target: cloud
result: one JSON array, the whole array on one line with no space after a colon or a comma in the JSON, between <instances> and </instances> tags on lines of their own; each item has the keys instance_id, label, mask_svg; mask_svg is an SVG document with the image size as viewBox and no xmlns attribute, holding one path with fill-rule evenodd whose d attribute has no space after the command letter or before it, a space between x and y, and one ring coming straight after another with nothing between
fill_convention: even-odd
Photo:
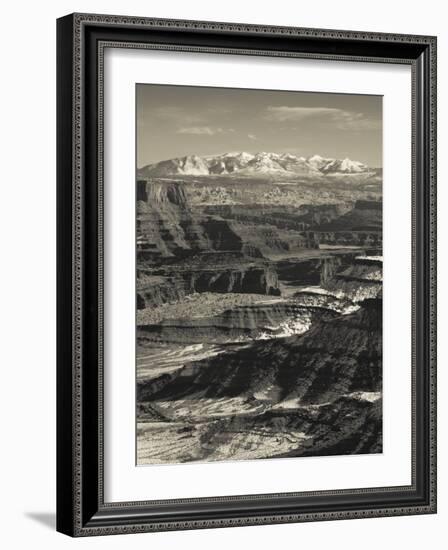
<instances>
[{"instance_id":1,"label":"cloud","mask_svg":"<svg viewBox=\"0 0 448 550\"><path fill-rule=\"evenodd\" d=\"M203 122L203 117L200 115L189 111L187 112L183 108L175 106L166 106L152 109L146 113L143 114L143 116L155 117L159 119L164 120L171 121L184 124L192 124L200 122Z\"/></svg>"},{"instance_id":2,"label":"cloud","mask_svg":"<svg viewBox=\"0 0 448 550\"><path fill-rule=\"evenodd\" d=\"M338 108L316 107L267 106L266 111L265 119L282 122L288 121L299 122L306 119L315 118L318 122L327 124L342 130L351 130L358 131L362 130L381 129L381 121L368 117L362 113L343 110Z\"/></svg>"},{"instance_id":3,"label":"cloud","mask_svg":"<svg viewBox=\"0 0 448 550\"><path fill-rule=\"evenodd\" d=\"M362 131L363 130L378 130L382 128L382 122L380 119L376 119L368 117L361 113L357 113L341 111L340 115L336 117L334 121L339 129L344 130Z\"/></svg>"},{"instance_id":4,"label":"cloud","mask_svg":"<svg viewBox=\"0 0 448 550\"><path fill-rule=\"evenodd\" d=\"M231 129L224 129L220 127L198 126L191 126L187 127L183 127L179 128L176 132L178 134L201 135L207 135L211 136L213 135L234 132L234 129L230 128Z\"/></svg>"},{"instance_id":5,"label":"cloud","mask_svg":"<svg viewBox=\"0 0 448 550\"><path fill-rule=\"evenodd\" d=\"M230 111L228 108L215 106L213 109L204 107L196 111L181 106L169 105L170 106L155 107L143 109L140 117L154 117L158 119L170 121L185 125L197 125L199 122L203 124L208 122L217 115L229 113Z\"/></svg>"},{"instance_id":6,"label":"cloud","mask_svg":"<svg viewBox=\"0 0 448 550\"><path fill-rule=\"evenodd\" d=\"M285 121L289 120L298 121L315 116L324 116L333 115L339 112L341 109L321 107L296 107L280 106L276 107L268 105L266 118L271 119L269 120Z\"/></svg>"},{"instance_id":7,"label":"cloud","mask_svg":"<svg viewBox=\"0 0 448 550\"><path fill-rule=\"evenodd\" d=\"M247 137L251 140L257 140L257 139L256 135L252 134L248 134L249 135Z\"/></svg>"}]
</instances>

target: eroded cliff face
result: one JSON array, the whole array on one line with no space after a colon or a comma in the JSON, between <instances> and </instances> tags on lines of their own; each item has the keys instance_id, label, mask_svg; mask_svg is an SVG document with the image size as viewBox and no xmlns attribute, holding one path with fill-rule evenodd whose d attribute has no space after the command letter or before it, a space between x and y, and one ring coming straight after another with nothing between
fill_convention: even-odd
<instances>
[{"instance_id":1,"label":"eroded cliff face","mask_svg":"<svg viewBox=\"0 0 448 550\"><path fill-rule=\"evenodd\" d=\"M271 262L264 258L259 248L248 239L244 240L237 234L226 220L204 215L190 208L185 191L180 182L138 182L137 227L138 280L137 287L137 302L140 309L182 297L186 294L198 292L237 293L249 293L273 295L280 295L277 274Z\"/></svg>"},{"instance_id":2,"label":"eroded cliff face","mask_svg":"<svg viewBox=\"0 0 448 550\"><path fill-rule=\"evenodd\" d=\"M183 185L178 182L138 182L139 186L144 189L137 196L147 199L137 201L137 217L138 251L143 253L142 258L146 255L148 259L156 260L164 257L185 256L192 252L217 250L221 249L222 243L226 242L226 250L241 250L242 245L241 240L229 227L226 223L218 220L214 224L208 219L194 214L190 208Z\"/></svg>"},{"instance_id":3,"label":"eroded cliff face","mask_svg":"<svg viewBox=\"0 0 448 550\"><path fill-rule=\"evenodd\" d=\"M308 330L312 324L322 317L332 318L338 315L330 308L304 306L292 302L266 303L228 309L217 315L197 318L186 317L165 319L159 323L149 324L141 326L138 336L138 344L142 347L148 347L154 342L195 344L204 343L210 344L221 343L242 343L284 337L293 334L300 334Z\"/></svg>"},{"instance_id":4,"label":"eroded cliff face","mask_svg":"<svg viewBox=\"0 0 448 550\"><path fill-rule=\"evenodd\" d=\"M333 400L343 394L357 391L378 392L381 388L381 300L365 300L358 311L351 314L334 318L323 317L301 336L257 342L241 350L192 364L174 373L164 390L153 390L157 381L139 386L139 400L177 399L182 396L191 395L207 397L234 397L242 394L254 397L276 395L267 399L272 402L294 399L303 404L322 403Z\"/></svg>"},{"instance_id":5,"label":"eroded cliff face","mask_svg":"<svg viewBox=\"0 0 448 550\"><path fill-rule=\"evenodd\" d=\"M192 208L189 203L185 189L182 182L174 181L167 182L159 181L140 181L137 206L137 218L138 250L151 259L174 256L185 256L191 253L219 251L233 251L237 252L246 251L252 256L262 256L256 245L260 244L264 246L283 249L287 248L287 244L282 242L275 230L268 227L263 231L267 234L263 238L259 239L242 238L229 221L217 215L211 215L207 213L207 209ZM253 232L241 230L244 237Z\"/></svg>"},{"instance_id":6,"label":"eroded cliff face","mask_svg":"<svg viewBox=\"0 0 448 550\"><path fill-rule=\"evenodd\" d=\"M168 302L174 302L183 299L189 293L189 289L183 280L176 276L162 276L147 275L141 272L137 278L137 309L141 310L149 307L160 306Z\"/></svg>"},{"instance_id":7,"label":"eroded cliff face","mask_svg":"<svg viewBox=\"0 0 448 550\"><path fill-rule=\"evenodd\" d=\"M248 458L283 456L306 456L310 454L340 454L355 452L381 452L382 333L381 328L381 300L364 300L356 312L345 315L321 316L304 335L256 342L231 352L188 364L178 371L165 374L151 381L141 381L137 387L142 419L156 413L162 415L164 424L185 422L184 431L193 437L187 446L192 460L219 460L227 457ZM153 457L163 459L166 447L156 444ZM186 450L179 443L180 461ZM327 430L329 426L337 426L337 430ZM146 447L141 453L150 453Z\"/></svg>"},{"instance_id":8,"label":"eroded cliff face","mask_svg":"<svg viewBox=\"0 0 448 550\"><path fill-rule=\"evenodd\" d=\"M207 213L220 216L225 219L231 219L241 223L258 224L262 221L267 224L281 229L296 230L300 231L329 222L338 218L345 214L351 210L351 204L341 203L339 204L317 205L302 205L298 207L287 205L280 205L272 206L264 205L261 209L259 205L218 205L208 206L203 210Z\"/></svg>"},{"instance_id":9,"label":"eroded cliff face","mask_svg":"<svg viewBox=\"0 0 448 550\"><path fill-rule=\"evenodd\" d=\"M315 228L324 231L352 231L357 232L361 231L370 232L382 232L382 201L357 200L353 207L342 215L336 216L330 220L323 220L317 224Z\"/></svg>"},{"instance_id":10,"label":"eroded cliff face","mask_svg":"<svg viewBox=\"0 0 448 550\"><path fill-rule=\"evenodd\" d=\"M296 210L286 207L261 208L256 205L216 206L201 209L190 205L184 185L181 181L139 181L138 185L137 230L138 278L153 275L166 278L166 283L158 287L167 297L195 292L230 292L280 294L279 278L287 283L308 285L327 284L343 266L348 266L355 255L361 253L334 254L330 253L314 258L294 258L295 254L307 249L318 249L321 245L362 247L370 251L381 251L381 203L358 201L352 206L346 204L303 206ZM157 304L157 295L153 301L151 290L140 285L138 301L141 308Z\"/></svg>"},{"instance_id":11,"label":"eroded cliff face","mask_svg":"<svg viewBox=\"0 0 448 550\"><path fill-rule=\"evenodd\" d=\"M361 246L371 248L380 251L382 247L382 201L357 200L351 208L341 215L332 217L331 219L322 219L308 228L305 234L310 246L315 245L320 245Z\"/></svg>"},{"instance_id":12,"label":"eroded cliff face","mask_svg":"<svg viewBox=\"0 0 448 550\"><path fill-rule=\"evenodd\" d=\"M317 248L321 245L344 246L349 246L362 247L381 250L382 246L382 237L381 233L374 231L339 230L329 231L319 230L321 231L307 231L304 237L308 244L309 248Z\"/></svg>"},{"instance_id":13,"label":"eroded cliff face","mask_svg":"<svg viewBox=\"0 0 448 550\"><path fill-rule=\"evenodd\" d=\"M240 293L259 294L276 296L280 294L276 272L267 264L253 265L243 263L241 264L217 269L212 267L206 268L191 267L182 271L172 271L168 269L163 270L163 276L148 277L138 282L137 293L138 309L156 306L181 299L187 294L200 293ZM153 282L155 278L158 281L162 280L162 282ZM160 268L157 273L161 274Z\"/></svg>"},{"instance_id":14,"label":"eroded cliff face","mask_svg":"<svg viewBox=\"0 0 448 550\"><path fill-rule=\"evenodd\" d=\"M330 279L324 281L323 287L339 296L344 296L355 302L359 302L369 298L374 298L382 296L382 259L374 259L358 257L354 259L352 264L339 271Z\"/></svg>"},{"instance_id":15,"label":"eroded cliff face","mask_svg":"<svg viewBox=\"0 0 448 550\"><path fill-rule=\"evenodd\" d=\"M321 255L317 257L307 258L290 258L276 262L276 269L280 279L288 283L293 283L296 285L322 285L333 278L340 269L346 267L350 266L354 258L360 252L352 252L352 253L333 255Z\"/></svg>"},{"instance_id":16,"label":"eroded cliff face","mask_svg":"<svg viewBox=\"0 0 448 550\"><path fill-rule=\"evenodd\" d=\"M242 255L227 255L206 255L201 262L191 262L176 266L178 275L184 280L190 293L197 292L236 293L247 293L273 295L280 295L277 273L269 262L253 260Z\"/></svg>"}]
</instances>

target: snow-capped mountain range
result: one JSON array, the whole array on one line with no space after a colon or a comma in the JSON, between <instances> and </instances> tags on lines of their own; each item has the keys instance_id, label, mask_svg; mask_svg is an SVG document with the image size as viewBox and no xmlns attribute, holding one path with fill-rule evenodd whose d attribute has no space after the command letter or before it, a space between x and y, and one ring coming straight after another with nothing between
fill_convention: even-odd
<instances>
[{"instance_id":1,"label":"snow-capped mountain range","mask_svg":"<svg viewBox=\"0 0 448 550\"><path fill-rule=\"evenodd\" d=\"M202 176L206 175L263 176L270 175L285 176L306 175L315 176L361 174L374 174L375 170L358 161L354 161L347 158L343 159L326 158L316 155L307 158L296 156L292 154L284 154L261 152L255 154L244 152L235 152L212 156L202 156L192 155L162 161L144 166L138 170L138 177L163 177L175 175L183 175Z\"/></svg>"}]
</instances>

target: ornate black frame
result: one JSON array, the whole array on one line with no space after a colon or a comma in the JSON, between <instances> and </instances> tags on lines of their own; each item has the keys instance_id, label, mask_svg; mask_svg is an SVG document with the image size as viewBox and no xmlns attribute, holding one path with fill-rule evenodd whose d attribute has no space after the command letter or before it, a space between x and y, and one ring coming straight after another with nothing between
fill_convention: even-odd
<instances>
[{"instance_id":1,"label":"ornate black frame","mask_svg":"<svg viewBox=\"0 0 448 550\"><path fill-rule=\"evenodd\" d=\"M89 14L72 14L57 21L57 118L58 156L57 173L58 290L57 457L57 530L72 536L84 536L153 531L432 513L436 512L436 199L436 38L432 37L193 21L166 20ZM413 431L412 482L411 486L304 493L292 493L106 504L103 496L102 397L103 366L102 361L102 204L103 194L102 161L103 49L111 46L294 57L408 64L412 66L413 182L413 390Z\"/></svg>"}]
</instances>

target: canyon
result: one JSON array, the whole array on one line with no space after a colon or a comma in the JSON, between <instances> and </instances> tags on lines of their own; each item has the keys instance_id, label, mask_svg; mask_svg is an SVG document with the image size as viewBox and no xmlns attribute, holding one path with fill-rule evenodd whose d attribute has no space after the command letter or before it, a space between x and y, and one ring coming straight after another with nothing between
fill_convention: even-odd
<instances>
[{"instance_id":1,"label":"canyon","mask_svg":"<svg viewBox=\"0 0 448 550\"><path fill-rule=\"evenodd\" d=\"M234 153L206 158L171 159L139 170L136 184L137 432L137 464L151 464L382 452L382 172L348 159L299 158L288 155Z\"/></svg>"}]
</instances>

